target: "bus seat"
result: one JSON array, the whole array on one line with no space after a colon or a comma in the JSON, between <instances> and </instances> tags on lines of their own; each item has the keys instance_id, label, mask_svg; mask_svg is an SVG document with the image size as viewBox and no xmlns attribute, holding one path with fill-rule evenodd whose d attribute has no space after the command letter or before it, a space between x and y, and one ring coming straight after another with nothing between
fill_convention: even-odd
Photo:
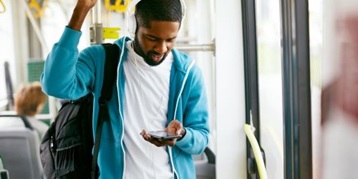
<instances>
[{"instance_id":1,"label":"bus seat","mask_svg":"<svg viewBox=\"0 0 358 179\"><path fill-rule=\"evenodd\" d=\"M1 128L0 131L0 154L2 157L11 178L12 179L39 179L43 178L42 166L40 161L39 150L40 141L37 132L33 130L27 121L25 124L26 127L21 128L17 127ZM0 115L0 118L5 117L17 117L21 118L21 116ZM26 120L25 118L20 120Z\"/></svg>"},{"instance_id":2,"label":"bus seat","mask_svg":"<svg viewBox=\"0 0 358 179\"><path fill-rule=\"evenodd\" d=\"M215 155L209 147L206 147L202 156L199 156L202 158L200 158L197 156L194 157L195 159L196 179L215 179L216 177L215 159Z\"/></svg>"},{"instance_id":3,"label":"bus seat","mask_svg":"<svg viewBox=\"0 0 358 179\"><path fill-rule=\"evenodd\" d=\"M9 174L7 170L6 170L2 161L2 158L0 154L0 179L9 179Z\"/></svg>"}]
</instances>

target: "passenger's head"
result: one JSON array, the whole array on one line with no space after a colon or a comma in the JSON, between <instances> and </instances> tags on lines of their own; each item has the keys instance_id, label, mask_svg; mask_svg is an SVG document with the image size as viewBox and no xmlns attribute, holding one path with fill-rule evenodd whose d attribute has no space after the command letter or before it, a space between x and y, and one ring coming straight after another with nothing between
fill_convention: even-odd
<instances>
[{"instance_id":1,"label":"passenger's head","mask_svg":"<svg viewBox=\"0 0 358 179\"><path fill-rule=\"evenodd\" d=\"M161 63L173 47L180 28L181 23L183 16L182 6L180 0L141 0L136 6L135 17L137 26L135 33L135 41L134 46L136 53L143 57L146 63L153 66L158 65Z\"/></svg>"},{"instance_id":2,"label":"passenger's head","mask_svg":"<svg viewBox=\"0 0 358 179\"><path fill-rule=\"evenodd\" d=\"M38 82L33 82L32 84L26 85L21 86L15 96L15 110L18 114L28 116L34 116L39 113L41 112L46 101L47 97L44 93L43 93L41 84Z\"/></svg>"},{"instance_id":3,"label":"passenger's head","mask_svg":"<svg viewBox=\"0 0 358 179\"><path fill-rule=\"evenodd\" d=\"M178 22L180 25L184 14L183 13L182 7L181 0L142 0L137 3L135 13L137 24L140 27L150 28L150 22L153 21L159 21Z\"/></svg>"}]
</instances>

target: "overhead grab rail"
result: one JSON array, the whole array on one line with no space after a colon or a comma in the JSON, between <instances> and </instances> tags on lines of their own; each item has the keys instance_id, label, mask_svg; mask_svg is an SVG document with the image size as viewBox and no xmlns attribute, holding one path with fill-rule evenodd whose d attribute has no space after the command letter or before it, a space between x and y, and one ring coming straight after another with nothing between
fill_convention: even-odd
<instances>
[{"instance_id":1,"label":"overhead grab rail","mask_svg":"<svg viewBox=\"0 0 358 179\"><path fill-rule=\"evenodd\" d=\"M5 13L6 11L6 7L3 1L4 0L0 0L0 4L2 7L2 11L0 8L0 13Z\"/></svg>"},{"instance_id":2,"label":"overhead grab rail","mask_svg":"<svg viewBox=\"0 0 358 179\"><path fill-rule=\"evenodd\" d=\"M107 10L114 11L121 13L125 13L129 4L133 1L131 0L105 0L105 7ZM113 3L114 1L114 5Z\"/></svg>"},{"instance_id":3,"label":"overhead grab rail","mask_svg":"<svg viewBox=\"0 0 358 179\"><path fill-rule=\"evenodd\" d=\"M47 7L48 0L44 0L41 2L36 1L38 0L30 0L28 3L29 8L33 13L34 18L39 18L43 17L43 15L45 7Z\"/></svg>"},{"instance_id":4,"label":"overhead grab rail","mask_svg":"<svg viewBox=\"0 0 358 179\"><path fill-rule=\"evenodd\" d=\"M30 0L29 4L28 2L29 9L34 11L34 15L32 15L36 18L38 18L42 17L43 14L42 9L40 5L37 1L38 0Z\"/></svg>"}]
</instances>

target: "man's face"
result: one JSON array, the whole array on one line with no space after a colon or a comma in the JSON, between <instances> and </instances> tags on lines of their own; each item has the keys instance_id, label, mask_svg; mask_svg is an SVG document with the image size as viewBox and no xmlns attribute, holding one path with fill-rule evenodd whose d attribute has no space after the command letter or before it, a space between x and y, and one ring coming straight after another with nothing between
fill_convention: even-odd
<instances>
[{"instance_id":1,"label":"man's face","mask_svg":"<svg viewBox=\"0 0 358 179\"><path fill-rule=\"evenodd\" d=\"M144 58L145 62L149 65L154 66L158 65L162 62L173 47L179 30L180 25L179 22L161 21L151 21L149 27L151 28L143 27L138 27L135 38L134 48L136 53Z\"/></svg>"}]
</instances>

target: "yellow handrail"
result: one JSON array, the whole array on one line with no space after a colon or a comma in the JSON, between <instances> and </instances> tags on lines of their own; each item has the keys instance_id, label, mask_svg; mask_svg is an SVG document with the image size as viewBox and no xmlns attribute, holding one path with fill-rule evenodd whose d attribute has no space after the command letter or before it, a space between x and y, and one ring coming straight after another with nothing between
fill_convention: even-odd
<instances>
[{"instance_id":1,"label":"yellow handrail","mask_svg":"<svg viewBox=\"0 0 358 179\"><path fill-rule=\"evenodd\" d=\"M108 10L113 11L111 10L116 11L120 13L125 13L129 4L130 4L132 0L115 0L114 4L111 3L111 0L105 0L105 8Z\"/></svg>"},{"instance_id":2,"label":"yellow handrail","mask_svg":"<svg viewBox=\"0 0 358 179\"><path fill-rule=\"evenodd\" d=\"M121 29L118 27L104 27L103 30L103 38L106 39L118 39L119 37L119 33L117 32Z\"/></svg>"},{"instance_id":3,"label":"yellow handrail","mask_svg":"<svg viewBox=\"0 0 358 179\"><path fill-rule=\"evenodd\" d=\"M33 10L34 14L33 12L35 18L41 18L43 15L43 10L46 5L47 2L45 0L42 5L36 0L30 0L28 3L29 8L32 10Z\"/></svg>"},{"instance_id":4,"label":"yellow handrail","mask_svg":"<svg viewBox=\"0 0 358 179\"><path fill-rule=\"evenodd\" d=\"M248 125L249 124L244 124L244 128L245 134L246 134L251 146L253 150L257 166L260 178L261 179L268 179L267 174L265 166L259 145L254 135L253 131L252 126Z\"/></svg>"},{"instance_id":5,"label":"yellow handrail","mask_svg":"<svg viewBox=\"0 0 358 179\"><path fill-rule=\"evenodd\" d=\"M1 13L5 13L6 11L6 7L2 0L0 0L0 4L3 8L0 12Z\"/></svg>"},{"instance_id":6,"label":"yellow handrail","mask_svg":"<svg viewBox=\"0 0 358 179\"><path fill-rule=\"evenodd\" d=\"M36 18L38 18L42 16L42 10L40 4L36 1L38 0L30 0L30 2L28 4L30 9L33 9L34 13L35 11L34 16Z\"/></svg>"}]
</instances>

